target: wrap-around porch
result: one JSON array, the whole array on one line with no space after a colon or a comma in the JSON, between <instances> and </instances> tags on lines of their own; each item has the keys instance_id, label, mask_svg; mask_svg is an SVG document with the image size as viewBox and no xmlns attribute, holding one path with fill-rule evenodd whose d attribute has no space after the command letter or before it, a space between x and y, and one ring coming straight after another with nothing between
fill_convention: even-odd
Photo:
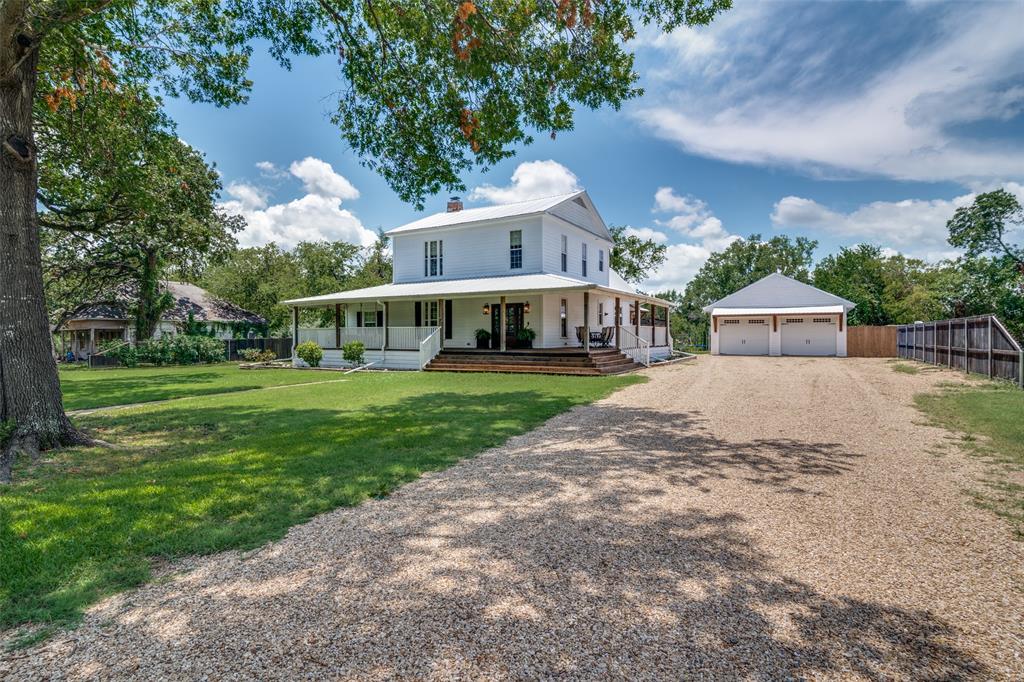
<instances>
[{"instance_id":1,"label":"wrap-around porch","mask_svg":"<svg viewBox=\"0 0 1024 682\"><path fill-rule=\"evenodd\" d=\"M651 358L670 354L671 341L668 325L668 309L645 298L608 295L605 291L576 291L483 295L422 299L406 299L336 303L301 307L332 310L333 326L305 327L299 325L299 307L293 307L293 336L297 343L312 340L325 349L323 365L341 364L340 350L349 341L361 341L365 347L367 360L383 365L413 369L422 368L442 350L453 351L485 350L494 353L509 353L525 349L564 350L618 349L638 363L648 365Z\"/></svg>"}]
</instances>

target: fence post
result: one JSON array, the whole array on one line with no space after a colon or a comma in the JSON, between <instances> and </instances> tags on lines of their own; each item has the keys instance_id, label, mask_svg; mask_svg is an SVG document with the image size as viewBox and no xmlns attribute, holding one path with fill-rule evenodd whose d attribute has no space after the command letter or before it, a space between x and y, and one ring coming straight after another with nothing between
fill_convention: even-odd
<instances>
[{"instance_id":1,"label":"fence post","mask_svg":"<svg viewBox=\"0 0 1024 682\"><path fill-rule=\"evenodd\" d=\"M964 365L965 373L970 373L969 364L969 352L970 348L969 343L969 322L968 318L964 318L964 330L965 334L964 343Z\"/></svg>"},{"instance_id":2,"label":"fence post","mask_svg":"<svg viewBox=\"0 0 1024 682\"><path fill-rule=\"evenodd\" d=\"M987 340L988 352L988 375L990 379L993 377L993 349L992 326L992 318L990 315L987 319L988 327L988 336Z\"/></svg>"}]
</instances>

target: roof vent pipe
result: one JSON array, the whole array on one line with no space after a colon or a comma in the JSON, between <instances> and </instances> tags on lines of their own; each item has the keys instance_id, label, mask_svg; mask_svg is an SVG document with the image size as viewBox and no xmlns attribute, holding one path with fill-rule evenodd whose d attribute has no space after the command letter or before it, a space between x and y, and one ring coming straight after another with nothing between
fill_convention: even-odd
<instances>
[{"instance_id":1,"label":"roof vent pipe","mask_svg":"<svg viewBox=\"0 0 1024 682\"><path fill-rule=\"evenodd\" d=\"M453 196L448 200L447 207L447 212L457 212L463 210L463 204L459 196Z\"/></svg>"}]
</instances>

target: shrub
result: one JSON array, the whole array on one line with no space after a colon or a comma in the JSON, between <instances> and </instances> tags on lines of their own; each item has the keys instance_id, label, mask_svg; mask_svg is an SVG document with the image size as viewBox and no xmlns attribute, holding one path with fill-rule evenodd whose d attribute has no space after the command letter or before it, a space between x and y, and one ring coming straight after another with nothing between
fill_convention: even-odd
<instances>
[{"instance_id":1,"label":"shrub","mask_svg":"<svg viewBox=\"0 0 1024 682\"><path fill-rule=\"evenodd\" d=\"M323 355L323 349L316 343L312 341L307 341L297 345L295 351L298 357L312 367L318 367Z\"/></svg>"},{"instance_id":2,"label":"shrub","mask_svg":"<svg viewBox=\"0 0 1024 682\"><path fill-rule=\"evenodd\" d=\"M223 342L209 337L178 335L169 339L147 340L138 344L137 351L138 361L157 365L172 364L190 364L220 362L226 359L225 350Z\"/></svg>"},{"instance_id":3,"label":"shrub","mask_svg":"<svg viewBox=\"0 0 1024 682\"><path fill-rule=\"evenodd\" d=\"M116 358L120 364L126 367L135 367L138 363L139 359L136 347L129 343L118 340L116 341L109 341L100 345L100 352L107 357Z\"/></svg>"},{"instance_id":4,"label":"shrub","mask_svg":"<svg viewBox=\"0 0 1024 682\"><path fill-rule=\"evenodd\" d=\"M364 359L365 345L360 341L356 340L345 343L342 348L343 352L343 359L356 365L360 365L364 364Z\"/></svg>"},{"instance_id":5,"label":"shrub","mask_svg":"<svg viewBox=\"0 0 1024 682\"><path fill-rule=\"evenodd\" d=\"M248 348L241 351L242 358L249 362L270 362L277 358L273 350L261 350L257 348Z\"/></svg>"}]
</instances>

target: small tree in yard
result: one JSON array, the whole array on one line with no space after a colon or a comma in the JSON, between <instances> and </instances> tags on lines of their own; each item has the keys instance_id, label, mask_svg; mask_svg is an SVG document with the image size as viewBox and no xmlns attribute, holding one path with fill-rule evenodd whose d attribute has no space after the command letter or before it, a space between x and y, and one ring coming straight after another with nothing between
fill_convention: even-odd
<instances>
[{"instance_id":1,"label":"small tree in yard","mask_svg":"<svg viewBox=\"0 0 1024 682\"><path fill-rule=\"evenodd\" d=\"M343 344L343 358L347 361L352 363L357 366L361 366L364 362L365 345L360 341L351 341Z\"/></svg>"},{"instance_id":2,"label":"small tree in yard","mask_svg":"<svg viewBox=\"0 0 1024 682\"><path fill-rule=\"evenodd\" d=\"M309 341L298 344L295 351L297 356L307 364L312 367L318 367L323 356L323 349L316 343L312 341Z\"/></svg>"}]
</instances>

